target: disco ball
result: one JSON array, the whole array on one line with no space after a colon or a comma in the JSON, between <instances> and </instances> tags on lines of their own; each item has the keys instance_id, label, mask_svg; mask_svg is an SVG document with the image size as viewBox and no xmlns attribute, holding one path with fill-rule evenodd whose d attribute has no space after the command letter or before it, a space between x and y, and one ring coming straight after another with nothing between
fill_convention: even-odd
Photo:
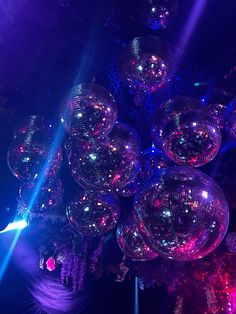
<instances>
[{"instance_id":1,"label":"disco ball","mask_svg":"<svg viewBox=\"0 0 236 314\"><path fill-rule=\"evenodd\" d=\"M177 1L175 0L152 0L150 1L146 0L141 3L142 7L139 8L139 15L141 20L144 24L146 26L151 29L156 30L167 29L170 25L176 15L177 7Z\"/></svg>"},{"instance_id":2,"label":"disco ball","mask_svg":"<svg viewBox=\"0 0 236 314\"><path fill-rule=\"evenodd\" d=\"M133 39L126 49L120 61L120 75L122 80L128 87L131 92L138 93L136 92L154 93L164 85L167 81L169 77L170 71L170 66L171 54L169 46L159 38L154 36L145 36L143 37L138 37Z\"/></svg>"},{"instance_id":3,"label":"disco ball","mask_svg":"<svg viewBox=\"0 0 236 314\"><path fill-rule=\"evenodd\" d=\"M205 174L190 167L184 166L179 167L175 166L167 169L147 180L140 191L136 196L134 204L134 211L135 217L140 226L145 230L147 237L152 249L158 252L158 255L179 261L186 261L193 260L204 257L218 246L224 237L228 227L229 217L229 210L228 205L223 193L215 181Z\"/></svg>"},{"instance_id":4,"label":"disco ball","mask_svg":"<svg viewBox=\"0 0 236 314\"><path fill-rule=\"evenodd\" d=\"M114 140L107 138L100 141L88 141L71 138L67 140L65 145L70 169L73 179L80 185L86 189L110 190L116 190L126 185L134 179L139 170L139 156L132 146L127 145L122 141Z\"/></svg>"},{"instance_id":5,"label":"disco ball","mask_svg":"<svg viewBox=\"0 0 236 314\"><path fill-rule=\"evenodd\" d=\"M235 141L236 139L236 113L232 113L232 115L227 119L226 126L227 131L231 139Z\"/></svg>"},{"instance_id":6,"label":"disco ball","mask_svg":"<svg viewBox=\"0 0 236 314\"><path fill-rule=\"evenodd\" d=\"M26 183L20 188L18 201L20 206L26 210L35 213L39 213L50 212L52 209L61 205L63 198L63 188L61 179L57 179L52 181L46 182L41 186L43 187L38 187L38 183Z\"/></svg>"},{"instance_id":7,"label":"disco ball","mask_svg":"<svg viewBox=\"0 0 236 314\"><path fill-rule=\"evenodd\" d=\"M113 140L114 141L119 141L132 148L132 150L137 151L138 154L140 154L141 148L141 142L139 137L135 129L132 128L128 125L117 121L113 129L109 135L109 139Z\"/></svg>"},{"instance_id":8,"label":"disco ball","mask_svg":"<svg viewBox=\"0 0 236 314\"><path fill-rule=\"evenodd\" d=\"M118 199L115 194L107 193L106 194L94 192L86 192L80 194L74 201L69 203L67 207L66 213L70 223L81 233L87 236L100 236L105 234L112 230L118 222L120 214L120 204Z\"/></svg>"},{"instance_id":9,"label":"disco ball","mask_svg":"<svg viewBox=\"0 0 236 314\"><path fill-rule=\"evenodd\" d=\"M228 110L228 106L230 106L230 103L233 97L233 95L227 91L223 89L219 88L217 88L213 90L212 94L205 98L205 97L202 98L202 102L207 102L207 106L206 108L210 116L214 117L219 127L222 129L225 127L226 118Z\"/></svg>"},{"instance_id":10,"label":"disco ball","mask_svg":"<svg viewBox=\"0 0 236 314\"><path fill-rule=\"evenodd\" d=\"M54 143L54 132L51 125L46 126L39 124L44 121L40 119L29 119L23 121L34 122L35 126L28 124L21 124L19 128L16 131L12 142L9 148L7 157L10 170L17 178L23 181L36 180L43 177L47 178L55 176L60 169L62 162L62 152L60 147L56 147Z\"/></svg>"},{"instance_id":11,"label":"disco ball","mask_svg":"<svg viewBox=\"0 0 236 314\"><path fill-rule=\"evenodd\" d=\"M227 109L227 105L222 103L217 102L215 103L211 103L209 104L207 109L209 113L211 116L215 117L216 120L218 125L221 129L224 128L225 124L225 113Z\"/></svg>"},{"instance_id":12,"label":"disco ball","mask_svg":"<svg viewBox=\"0 0 236 314\"><path fill-rule=\"evenodd\" d=\"M113 127L117 118L117 105L112 95L103 87L94 83L84 83L74 87L70 92L65 106L62 106L61 113L61 120L67 132L74 136L85 138L98 137L103 136L109 133Z\"/></svg>"},{"instance_id":13,"label":"disco ball","mask_svg":"<svg viewBox=\"0 0 236 314\"><path fill-rule=\"evenodd\" d=\"M192 98L182 97L176 97L163 104L157 111L152 134L155 145L160 147L171 160L180 165L190 165L196 167L201 166L211 161L217 154L221 145L221 132L216 122L205 110L200 107L200 102Z\"/></svg>"},{"instance_id":14,"label":"disco ball","mask_svg":"<svg viewBox=\"0 0 236 314\"><path fill-rule=\"evenodd\" d=\"M236 140L236 98L234 98L229 104L227 108L226 117L226 129L228 134L232 140Z\"/></svg>"},{"instance_id":15,"label":"disco ball","mask_svg":"<svg viewBox=\"0 0 236 314\"><path fill-rule=\"evenodd\" d=\"M156 172L171 166L173 164L171 160L167 158L165 154L157 148L156 147L152 147L142 152L140 160L140 170L139 174L140 176L143 180L154 174Z\"/></svg>"},{"instance_id":16,"label":"disco ball","mask_svg":"<svg viewBox=\"0 0 236 314\"><path fill-rule=\"evenodd\" d=\"M134 180L132 180L129 184L125 186L120 189L117 190L118 195L122 197L128 198L134 196L138 191L141 185L141 180L139 176L140 175L137 175Z\"/></svg>"},{"instance_id":17,"label":"disco ball","mask_svg":"<svg viewBox=\"0 0 236 314\"><path fill-rule=\"evenodd\" d=\"M117 241L119 246L123 252L125 256L126 256L136 261L144 261L151 260L157 257L158 255L157 253L153 252L149 246L144 240L132 216L126 218L123 222L119 223L119 224L117 228Z\"/></svg>"},{"instance_id":18,"label":"disco ball","mask_svg":"<svg viewBox=\"0 0 236 314\"><path fill-rule=\"evenodd\" d=\"M229 252L234 253L236 253L236 232L230 232L226 237L226 246Z\"/></svg>"}]
</instances>

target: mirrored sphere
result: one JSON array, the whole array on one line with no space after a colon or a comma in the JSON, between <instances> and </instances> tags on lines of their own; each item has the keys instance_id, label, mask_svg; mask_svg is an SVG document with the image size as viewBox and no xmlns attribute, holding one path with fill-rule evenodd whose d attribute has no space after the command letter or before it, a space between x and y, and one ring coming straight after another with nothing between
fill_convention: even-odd
<instances>
[{"instance_id":1,"label":"mirrored sphere","mask_svg":"<svg viewBox=\"0 0 236 314\"><path fill-rule=\"evenodd\" d=\"M152 134L155 145L159 146L171 160L180 165L188 165L198 167L210 162L217 154L221 145L221 134L220 129L216 122L204 109L200 107L200 103L195 99L183 97L177 97L170 100L166 103L157 111Z\"/></svg>"},{"instance_id":2,"label":"mirrored sphere","mask_svg":"<svg viewBox=\"0 0 236 314\"><path fill-rule=\"evenodd\" d=\"M217 102L213 102L209 104L207 109L210 115L214 117L217 123L220 128L224 128L225 124L225 118L227 107L227 105L222 103Z\"/></svg>"},{"instance_id":3,"label":"mirrored sphere","mask_svg":"<svg viewBox=\"0 0 236 314\"><path fill-rule=\"evenodd\" d=\"M61 167L62 161L62 152L60 147L55 144L54 138L55 134L51 125L46 123L44 119L38 118L34 118L22 121L29 122L28 124L22 123L16 131L12 142L9 148L7 157L10 170L17 178L23 181L29 181L36 180L40 177L45 178L53 177L57 174Z\"/></svg>"},{"instance_id":4,"label":"mirrored sphere","mask_svg":"<svg viewBox=\"0 0 236 314\"><path fill-rule=\"evenodd\" d=\"M126 84L131 92L138 93L136 92L154 93L164 85L168 79L170 68L171 53L168 45L157 37L153 36L146 36L134 38L130 44L126 49L121 59L120 64L120 73L122 81Z\"/></svg>"},{"instance_id":5,"label":"mirrored sphere","mask_svg":"<svg viewBox=\"0 0 236 314\"><path fill-rule=\"evenodd\" d=\"M151 260L157 257L158 255L157 253L153 252L149 246L144 240L132 216L128 216L123 222L120 222L117 228L117 242L124 254L126 256L136 261L144 261Z\"/></svg>"},{"instance_id":6,"label":"mirrored sphere","mask_svg":"<svg viewBox=\"0 0 236 314\"><path fill-rule=\"evenodd\" d=\"M52 209L61 205L63 198L63 188L61 179L56 179L56 180L45 182L38 191L38 183L26 183L20 188L18 201L20 206L31 212L38 213L42 213L50 211Z\"/></svg>"},{"instance_id":7,"label":"mirrored sphere","mask_svg":"<svg viewBox=\"0 0 236 314\"><path fill-rule=\"evenodd\" d=\"M176 14L177 8L177 1L175 0L150 0L152 1L145 0L147 1L142 1L142 6L139 11L139 15L144 25L151 29L155 30L159 30L168 28L169 26Z\"/></svg>"},{"instance_id":8,"label":"mirrored sphere","mask_svg":"<svg viewBox=\"0 0 236 314\"><path fill-rule=\"evenodd\" d=\"M94 192L88 192L84 191L86 192L79 194L74 201L69 203L67 207L66 213L70 223L81 233L87 236L100 236L105 234L112 230L118 222L120 214L120 204L118 199L115 194L107 193L106 194Z\"/></svg>"},{"instance_id":9,"label":"mirrored sphere","mask_svg":"<svg viewBox=\"0 0 236 314\"><path fill-rule=\"evenodd\" d=\"M134 128L132 128L128 125L124 123L118 122L117 121L113 129L109 135L109 139L113 140L114 141L119 141L126 145L127 146L129 146L133 149L131 150L137 151L138 154L140 154L141 148L141 142L139 136Z\"/></svg>"},{"instance_id":10,"label":"mirrored sphere","mask_svg":"<svg viewBox=\"0 0 236 314\"><path fill-rule=\"evenodd\" d=\"M127 185L123 187L122 188L117 190L118 195L122 197L126 197L128 198L134 196L138 191L141 185L141 180L139 176L140 175L137 175L134 180L133 180Z\"/></svg>"},{"instance_id":11,"label":"mirrored sphere","mask_svg":"<svg viewBox=\"0 0 236 314\"><path fill-rule=\"evenodd\" d=\"M236 113L231 113L233 114L229 117L228 118L226 124L226 128L231 139L235 141L236 139Z\"/></svg>"},{"instance_id":12,"label":"mirrored sphere","mask_svg":"<svg viewBox=\"0 0 236 314\"><path fill-rule=\"evenodd\" d=\"M203 103L207 103L207 105L206 109L212 117L214 117L218 125L221 129L225 127L226 118L228 113L230 114L230 108L231 102L233 98L233 95L224 89L220 88L215 88L210 95L201 99Z\"/></svg>"},{"instance_id":13,"label":"mirrored sphere","mask_svg":"<svg viewBox=\"0 0 236 314\"><path fill-rule=\"evenodd\" d=\"M228 134L232 140L236 140L236 98L234 98L230 103L227 108L226 119L226 129Z\"/></svg>"},{"instance_id":14,"label":"mirrored sphere","mask_svg":"<svg viewBox=\"0 0 236 314\"><path fill-rule=\"evenodd\" d=\"M139 174L142 179L146 179L157 171L159 171L169 167L173 164L171 160L167 158L165 154L162 151L155 147L152 147L142 152L140 160L140 170Z\"/></svg>"},{"instance_id":15,"label":"mirrored sphere","mask_svg":"<svg viewBox=\"0 0 236 314\"><path fill-rule=\"evenodd\" d=\"M103 136L109 133L113 127L117 118L117 105L113 97L106 89L99 85L94 83L84 83L74 87L67 98L66 103L61 110L61 120L67 132L74 136L77 136L81 138L87 138Z\"/></svg>"},{"instance_id":16,"label":"mirrored sphere","mask_svg":"<svg viewBox=\"0 0 236 314\"><path fill-rule=\"evenodd\" d=\"M185 261L194 260L205 256L216 248L223 239L227 230L229 221L229 210L227 202L223 193L215 181L205 174L190 167L182 166L181 167L175 166L167 169L147 180L140 191L136 196L134 204L134 211L135 217L139 224L145 230L147 237L152 249L158 252L159 255L179 261Z\"/></svg>"},{"instance_id":17,"label":"mirrored sphere","mask_svg":"<svg viewBox=\"0 0 236 314\"><path fill-rule=\"evenodd\" d=\"M77 183L86 189L110 190L116 190L126 185L134 179L139 170L139 157L136 151L131 146L127 145L121 141L114 140L107 138L100 141L82 141L71 138L67 140L65 145L70 169L72 176Z\"/></svg>"},{"instance_id":18,"label":"mirrored sphere","mask_svg":"<svg viewBox=\"0 0 236 314\"><path fill-rule=\"evenodd\" d=\"M226 237L226 246L229 251L229 252L234 253L236 253L236 232L230 232Z\"/></svg>"}]
</instances>

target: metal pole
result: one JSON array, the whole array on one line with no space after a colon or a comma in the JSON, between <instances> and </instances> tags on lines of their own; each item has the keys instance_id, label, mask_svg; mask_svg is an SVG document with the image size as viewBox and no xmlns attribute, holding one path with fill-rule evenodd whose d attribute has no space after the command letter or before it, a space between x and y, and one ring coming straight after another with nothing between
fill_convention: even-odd
<instances>
[{"instance_id":1,"label":"metal pole","mask_svg":"<svg viewBox=\"0 0 236 314\"><path fill-rule=\"evenodd\" d=\"M135 277L135 282L134 297L134 314L139 314L139 290L138 277Z\"/></svg>"}]
</instances>

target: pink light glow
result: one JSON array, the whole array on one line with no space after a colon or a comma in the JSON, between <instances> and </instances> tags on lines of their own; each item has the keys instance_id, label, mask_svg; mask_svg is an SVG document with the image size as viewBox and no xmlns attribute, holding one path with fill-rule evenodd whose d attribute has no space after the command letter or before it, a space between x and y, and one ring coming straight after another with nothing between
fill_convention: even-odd
<instances>
[{"instance_id":1,"label":"pink light glow","mask_svg":"<svg viewBox=\"0 0 236 314\"><path fill-rule=\"evenodd\" d=\"M118 174L116 174L113 179L112 182L112 184L116 183L120 178L120 175Z\"/></svg>"},{"instance_id":2,"label":"pink light glow","mask_svg":"<svg viewBox=\"0 0 236 314\"><path fill-rule=\"evenodd\" d=\"M50 272L55 270L56 269L55 260L53 257L50 257L46 262L46 266L47 270L51 271Z\"/></svg>"}]
</instances>

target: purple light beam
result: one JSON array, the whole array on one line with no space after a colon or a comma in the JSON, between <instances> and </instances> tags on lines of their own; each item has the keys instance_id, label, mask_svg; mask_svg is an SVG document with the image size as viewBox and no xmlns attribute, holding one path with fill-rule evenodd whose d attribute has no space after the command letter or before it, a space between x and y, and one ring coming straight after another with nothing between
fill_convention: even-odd
<instances>
[{"instance_id":1,"label":"purple light beam","mask_svg":"<svg viewBox=\"0 0 236 314\"><path fill-rule=\"evenodd\" d=\"M207 0L195 0L192 10L189 16L178 44L177 47L177 51L173 67L173 74L175 73L181 62L183 58L186 51L187 47L196 28L204 9L207 3Z\"/></svg>"}]
</instances>

